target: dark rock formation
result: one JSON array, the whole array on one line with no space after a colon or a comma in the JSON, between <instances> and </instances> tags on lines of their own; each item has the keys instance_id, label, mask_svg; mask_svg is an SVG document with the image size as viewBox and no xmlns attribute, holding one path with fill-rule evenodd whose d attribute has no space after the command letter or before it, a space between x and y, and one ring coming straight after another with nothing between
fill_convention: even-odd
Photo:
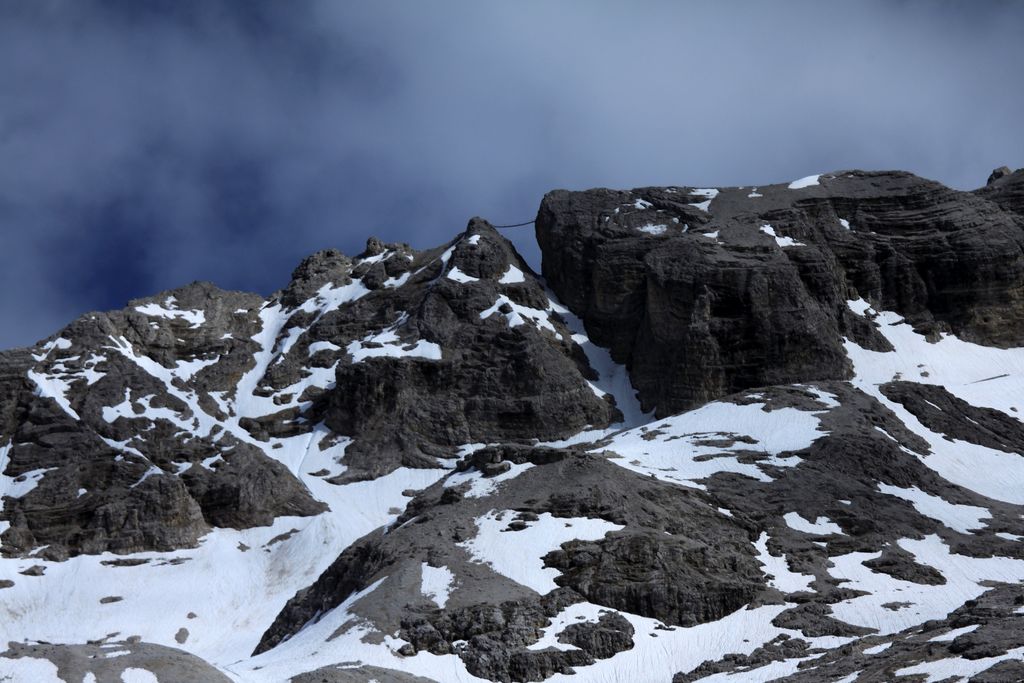
<instances>
[{"instance_id":1,"label":"dark rock formation","mask_svg":"<svg viewBox=\"0 0 1024 683\"><path fill-rule=\"evenodd\" d=\"M405 312L401 328L413 339L418 336L442 347L441 359L380 357L338 366L337 385L323 400L323 415L327 427L357 439L345 454L350 467L376 474L396 466L396 453L404 464L421 467L464 443L518 440L525 434L542 439L563 438L587 425L604 426L619 416L614 407L596 397L583 380L591 372L558 314L550 313L546 292L508 242L484 221L473 219L464 235L420 269L420 275L390 295L390 307ZM368 296L352 305L352 317L379 315L380 302Z\"/></svg>"},{"instance_id":2,"label":"dark rock formation","mask_svg":"<svg viewBox=\"0 0 1024 683\"><path fill-rule=\"evenodd\" d=\"M1018 216L1008 212L1018 173L1002 178L978 195L956 191L906 173L868 173L856 171L822 175L816 185L799 189L776 186L759 187L750 198L746 189L723 188L703 210L697 206L709 193L683 188L644 188L631 191L550 192L543 200L535 227L544 256L544 275L552 289L584 320L593 341L611 348L614 357L627 365L645 406L666 415L748 387L804 381L846 378L850 370L840 343L845 335L867 346L883 344L851 316L845 301L861 296L883 310L895 310L924 329L950 329L965 339L1004 347L1024 342L1024 232Z\"/></svg>"},{"instance_id":3,"label":"dark rock formation","mask_svg":"<svg viewBox=\"0 0 1024 683\"><path fill-rule=\"evenodd\" d=\"M192 547L212 527L263 527L282 515L311 516L327 509L308 492L299 472L279 461L276 450L324 448L348 438L341 475L323 474L335 484L377 477L401 466L438 467L438 458L452 459L462 443L564 438L586 426L604 426L621 417L611 400L597 397L585 381L594 374L568 328L551 306L543 287L507 241L484 221L475 218L464 233L447 246L424 252L371 239L364 254L353 260L331 249L308 257L296 270L288 287L267 300L199 283L131 303L121 312L87 314L35 349L0 353L0 444L11 444L3 470L8 477L37 477L38 484L1 508L0 518L12 524L3 535L3 552L16 555L46 545L46 556L58 559L82 553L131 552Z\"/></svg>"}]
</instances>

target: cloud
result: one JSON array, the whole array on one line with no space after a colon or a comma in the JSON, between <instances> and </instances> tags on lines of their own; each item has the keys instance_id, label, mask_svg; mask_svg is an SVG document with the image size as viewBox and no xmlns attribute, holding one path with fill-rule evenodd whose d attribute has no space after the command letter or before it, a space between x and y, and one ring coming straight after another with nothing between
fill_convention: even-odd
<instances>
[{"instance_id":1,"label":"cloud","mask_svg":"<svg viewBox=\"0 0 1024 683\"><path fill-rule=\"evenodd\" d=\"M1024 133L1021 129L1024 9L1019 3L864 2L841 5L807 2L436 2L274 2L46 0L0 6L0 211L4 264L0 278L0 346L31 343L85 310L120 306L127 300L197 279L267 293L285 284L290 269L308 252L333 245L354 254L370 234L423 247L446 241L476 213L503 223L530 219L543 193L556 187L761 184L839 168L905 168L965 189L980 185L993 166L1024 164ZM516 242L535 259L530 231L520 231Z\"/></svg>"}]
</instances>

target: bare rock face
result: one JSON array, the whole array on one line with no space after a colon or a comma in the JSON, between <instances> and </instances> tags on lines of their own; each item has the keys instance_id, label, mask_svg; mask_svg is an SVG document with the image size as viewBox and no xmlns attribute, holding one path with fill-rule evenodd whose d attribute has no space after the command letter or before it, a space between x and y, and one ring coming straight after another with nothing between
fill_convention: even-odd
<instances>
[{"instance_id":1,"label":"bare rock face","mask_svg":"<svg viewBox=\"0 0 1024 683\"><path fill-rule=\"evenodd\" d=\"M1007 167L1002 167L993 171L986 186L976 191L977 194L995 203L1005 210L1012 212L1020 216L1024 216L1024 169L1019 169L1011 172Z\"/></svg>"},{"instance_id":2,"label":"bare rock face","mask_svg":"<svg viewBox=\"0 0 1024 683\"><path fill-rule=\"evenodd\" d=\"M965 339L1000 346L1019 345L1024 324L1024 234L1018 215L1010 211L1019 173L998 179L977 194L958 192L906 173L867 173L854 171L819 176L814 185L705 190L673 187L548 193L537 215L536 233L544 255L544 275L552 289L584 319L594 342L611 347L614 358L627 364L645 406L666 415L748 387L812 380L845 379L850 371L841 345L844 335L868 346L881 343L850 314L845 301L859 297L906 316L922 329L949 329Z\"/></svg>"}]
</instances>

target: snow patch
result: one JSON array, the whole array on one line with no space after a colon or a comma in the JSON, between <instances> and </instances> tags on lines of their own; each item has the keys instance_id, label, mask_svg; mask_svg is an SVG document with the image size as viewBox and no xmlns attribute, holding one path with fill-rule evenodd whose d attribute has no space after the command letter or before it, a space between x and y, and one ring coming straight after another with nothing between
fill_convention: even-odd
<instances>
[{"instance_id":1,"label":"snow patch","mask_svg":"<svg viewBox=\"0 0 1024 683\"><path fill-rule=\"evenodd\" d=\"M820 174L808 176L794 181L788 184L788 189L801 189L812 186L819 185Z\"/></svg>"},{"instance_id":2,"label":"snow patch","mask_svg":"<svg viewBox=\"0 0 1024 683\"><path fill-rule=\"evenodd\" d=\"M480 279L464 273L458 267L454 267L447 273L447 278L460 283L467 283L476 282Z\"/></svg>"},{"instance_id":3,"label":"snow patch","mask_svg":"<svg viewBox=\"0 0 1024 683\"><path fill-rule=\"evenodd\" d=\"M552 324L547 310L536 309L516 303L504 295L499 295L493 306L478 314L481 320L486 319L495 314L503 315L510 327L515 327L523 324L528 320L539 329L545 329L553 333L557 339L561 340L562 336ZM509 313L503 313L499 309L506 305L511 309Z\"/></svg>"},{"instance_id":4,"label":"snow patch","mask_svg":"<svg viewBox=\"0 0 1024 683\"><path fill-rule=\"evenodd\" d=\"M599 540L609 532L621 530L622 526L599 519L554 517L548 512L542 513L537 520L525 522L526 528L519 531L505 531L515 513L509 510L492 511L474 520L479 532L474 538L458 544L467 550L476 562L487 564L496 572L543 595L558 587L554 580L560 573L557 569L544 567L542 557L570 540Z\"/></svg>"},{"instance_id":5,"label":"snow patch","mask_svg":"<svg viewBox=\"0 0 1024 683\"><path fill-rule=\"evenodd\" d=\"M666 481L700 489L706 488L699 481L718 472L734 472L768 483L773 479L761 469L760 464L776 467L790 467L799 464L796 457L779 457L782 453L804 449L827 432L821 430L818 414L789 407L766 411L763 403L738 404L725 402L712 402L694 410L656 421L652 424L614 434L603 448L622 456L609 461L625 468ZM743 452L755 452L764 456L756 463L739 461L738 456Z\"/></svg>"},{"instance_id":6,"label":"snow patch","mask_svg":"<svg viewBox=\"0 0 1024 683\"><path fill-rule=\"evenodd\" d=\"M820 516L813 522L809 522L802 516L795 512L791 512L784 515L784 520L789 527L800 532L815 535L843 534L841 527L831 521L828 517Z\"/></svg>"},{"instance_id":7,"label":"snow patch","mask_svg":"<svg viewBox=\"0 0 1024 683\"><path fill-rule=\"evenodd\" d=\"M759 538L754 544L758 554L758 560L763 565L765 573L770 576L769 585L785 593L802 592L811 590L811 585L816 578L811 575L801 574L790 570L785 556L778 557L771 555L767 547L769 538L767 532L762 532Z\"/></svg>"},{"instance_id":8,"label":"snow patch","mask_svg":"<svg viewBox=\"0 0 1024 683\"><path fill-rule=\"evenodd\" d=\"M916 674L922 674L926 676L925 683L935 683L939 681L952 680L963 681L976 675L994 666L999 662L1024 659L1024 647L1020 647L1008 651L1004 654L991 657L976 659L966 659L962 657L954 657L925 662L896 670L895 676L908 676Z\"/></svg>"},{"instance_id":9,"label":"snow patch","mask_svg":"<svg viewBox=\"0 0 1024 683\"><path fill-rule=\"evenodd\" d=\"M509 470L495 476L485 477L478 471L473 469L462 472L456 472L450 475L444 482L444 488L454 488L467 482L471 483L464 496L470 498L476 498L488 496L495 493L500 483L513 479L534 466L531 462L516 464L511 464Z\"/></svg>"},{"instance_id":10,"label":"snow patch","mask_svg":"<svg viewBox=\"0 0 1024 683\"><path fill-rule=\"evenodd\" d=\"M926 493L915 486L910 488L905 488L879 483L878 488L882 493L900 498L911 503L920 514L940 522L946 526L961 533L969 533L985 526L982 520L991 519L991 514L987 508L949 503L940 497Z\"/></svg>"},{"instance_id":11,"label":"snow patch","mask_svg":"<svg viewBox=\"0 0 1024 683\"><path fill-rule=\"evenodd\" d=\"M774 238L777 244L781 247L807 246L803 243L798 242L792 238L787 236L778 236L773 226L769 224L765 224L760 227L760 231Z\"/></svg>"},{"instance_id":12,"label":"snow patch","mask_svg":"<svg viewBox=\"0 0 1024 683\"><path fill-rule=\"evenodd\" d=\"M935 471L946 480L990 498L1019 505L1024 503L1024 457L959 440L949 440L944 435L931 431L901 404L890 400L879 389L879 385L901 378L938 385L972 405L998 410L1010 415L1024 411L1024 348L999 349L965 342L952 335L942 335L934 344L918 334L896 312L875 312L867 301L859 299L847 302L850 310L874 322L880 332L895 349L889 352L869 351L846 339L844 346L855 372L851 383L894 412L907 427L927 441L932 454L918 457L921 463Z\"/></svg>"},{"instance_id":13,"label":"snow patch","mask_svg":"<svg viewBox=\"0 0 1024 683\"><path fill-rule=\"evenodd\" d=\"M661 235L665 233L667 229L667 225L663 224L651 224L649 223L637 228L638 231L648 234L655 235Z\"/></svg>"},{"instance_id":14,"label":"snow patch","mask_svg":"<svg viewBox=\"0 0 1024 683\"><path fill-rule=\"evenodd\" d=\"M499 280L499 284L513 284L520 283L525 281L525 275L522 270L515 266L510 264L506 271Z\"/></svg>"},{"instance_id":15,"label":"snow patch","mask_svg":"<svg viewBox=\"0 0 1024 683\"><path fill-rule=\"evenodd\" d=\"M454 575L448 567L444 566L436 568L431 566L424 561L421 566L421 590L423 594L434 602L437 607L443 609L448 601L454 579Z\"/></svg>"},{"instance_id":16,"label":"snow patch","mask_svg":"<svg viewBox=\"0 0 1024 683\"><path fill-rule=\"evenodd\" d=\"M930 535L921 540L901 539L896 544L913 555L917 563L935 568L947 579L943 585L927 585L904 581L868 568L862 563L879 557L881 553L856 552L829 558L833 565L828 571L832 577L845 580L844 588L868 593L832 605L834 618L851 624L876 629L882 635L892 634L933 619L941 619L968 600L975 599L989 588L985 584L990 581L1013 583L1024 580L1024 561L1002 557L976 558L955 554L938 536ZM900 605L896 610L882 607L892 603Z\"/></svg>"},{"instance_id":17,"label":"snow patch","mask_svg":"<svg viewBox=\"0 0 1024 683\"><path fill-rule=\"evenodd\" d=\"M183 320L190 323L190 328L194 329L199 327L206 322L204 310L181 310L176 307L176 301L175 297L168 297L164 302L163 306L152 302L144 305L135 307L136 311L144 314L150 317L158 317L173 320Z\"/></svg>"},{"instance_id":18,"label":"snow patch","mask_svg":"<svg viewBox=\"0 0 1024 683\"><path fill-rule=\"evenodd\" d=\"M979 624L975 624L951 630L944 634L932 638L927 642L949 642L954 640L961 635L972 632L981 626Z\"/></svg>"},{"instance_id":19,"label":"snow patch","mask_svg":"<svg viewBox=\"0 0 1024 683\"><path fill-rule=\"evenodd\" d=\"M361 340L351 342L346 348L347 353L352 356L352 363L359 363L367 358L380 357L393 357L422 358L430 360L441 360L442 356L441 349L438 344L424 340L419 340L414 343L404 342L398 337L397 330L404 325L408 318L407 314L402 313L397 321L391 326L377 333L368 335Z\"/></svg>"}]
</instances>

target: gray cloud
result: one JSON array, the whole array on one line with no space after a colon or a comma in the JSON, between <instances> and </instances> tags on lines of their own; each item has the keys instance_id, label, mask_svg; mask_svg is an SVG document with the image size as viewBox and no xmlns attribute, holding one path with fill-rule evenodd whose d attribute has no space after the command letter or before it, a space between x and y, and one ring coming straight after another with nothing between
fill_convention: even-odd
<instances>
[{"instance_id":1,"label":"gray cloud","mask_svg":"<svg viewBox=\"0 0 1024 683\"><path fill-rule=\"evenodd\" d=\"M22 4L0 0L0 219L3 265L0 275L0 346L31 343L85 310L121 306L125 300L197 279L266 293L284 284L291 267L307 252L330 246L357 253L370 233L424 247L445 241L476 213L503 223L529 219L544 191L557 187L763 184L841 168L904 168L964 189L979 186L994 165L1024 165L1024 133L1021 129L1024 9L1020 3L890 2L515 2L229 2L53 0ZM521 231L515 241L535 259L531 234Z\"/></svg>"}]
</instances>

